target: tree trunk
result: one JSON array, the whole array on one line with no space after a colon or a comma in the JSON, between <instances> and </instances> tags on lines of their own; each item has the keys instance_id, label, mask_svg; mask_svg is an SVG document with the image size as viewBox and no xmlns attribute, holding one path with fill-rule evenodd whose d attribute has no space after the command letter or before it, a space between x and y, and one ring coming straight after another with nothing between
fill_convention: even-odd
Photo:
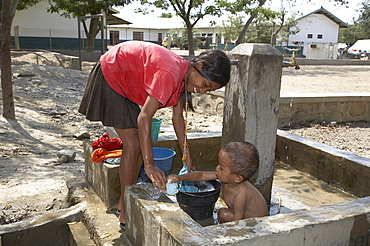
<instances>
[{"instance_id":1,"label":"tree trunk","mask_svg":"<svg viewBox=\"0 0 370 246\"><path fill-rule=\"evenodd\" d=\"M86 52L93 52L94 50L95 39L97 34L98 34L99 30L99 19L97 18L91 18L90 22L90 26L88 32L86 33L87 41L86 48ZM102 31L104 31L103 29Z\"/></svg>"},{"instance_id":2,"label":"tree trunk","mask_svg":"<svg viewBox=\"0 0 370 246\"><path fill-rule=\"evenodd\" d=\"M3 109L3 117L10 119L15 119L15 113L13 93L12 82L11 60L10 41L10 34L12 22L15 14L16 7L18 4L18 0L2 0L1 21L1 29L0 36L1 44L0 42L1 66L1 78Z\"/></svg>"},{"instance_id":3,"label":"tree trunk","mask_svg":"<svg viewBox=\"0 0 370 246\"><path fill-rule=\"evenodd\" d=\"M271 41L271 45L274 46L276 45L276 39L279 32L280 32L284 25L285 19L285 14L283 13L282 12L281 21L279 26L276 31L275 28L275 23L273 23L272 32Z\"/></svg>"},{"instance_id":4,"label":"tree trunk","mask_svg":"<svg viewBox=\"0 0 370 246\"><path fill-rule=\"evenodd\" d=\"M188 47L189 55L192 56L195 54L194 51L194 43L193 34L192 29L193 31L193 26L191 24L189 20L187 21L186 22L187 33L188 43Z\"/></svg>"},{"instance_id":5,"label":"tree trunk","mask_svg":"<svg viewBox=\"0 0 370 246\"><path fill-rule=\"evenodd\" d=\"M239 34L238 39L237 39L235 44L236 46L243 42L246 32L249 26L255 17L253 16L251 16L243 27L242 31Z\"/></svg>"},{"instance_id":6,"label":"tree trunk","mask_svg":"<svg viewBox=\"0 0 370 246\"><path fill-rule=\"evenodd\" d=\"M243 42L246 32L249 26L254 19L255 19L256 16L257 15L252 13L250 17L246 23L243 27L242 31L240 32L237 41L236 39L236 44L235 44L236 46ZM259 7L263 6L266 1L267 0L260 0L259 2L259 6L257 7Z\"/></svg>"}]
</instances>

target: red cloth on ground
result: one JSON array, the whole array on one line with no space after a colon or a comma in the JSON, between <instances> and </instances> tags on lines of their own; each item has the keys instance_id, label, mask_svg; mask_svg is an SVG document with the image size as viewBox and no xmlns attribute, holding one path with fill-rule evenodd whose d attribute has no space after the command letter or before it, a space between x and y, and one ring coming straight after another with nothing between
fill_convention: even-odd
<instances>
[{"instance_id":1,"label":"red cloth on ground","mask_svg":"<svg viewBox=\"0 0 370 246\"><path fill-rule=\"evenodd\" d=\"M102 148L108 150L113 150L122 149L122 142L120 138L115 138L117 137L111 138L109 138L109 136L108 132L107 132L102 135L102 136L92 143L93 150L94 149Z\"/></svg>"},{"instance_id":2,"label":"red cloth on ground","mask_svg":"<svg viewBox=\"0 0 370 246\"><path fill-rule=\"evenodd\" d=\"M101 162L106 159L110 158L114 158L121 157L122 153L122 150L113 150L109 151L103 148L97 148L91 155L92 161L95 162Z\"/></svg>"}]
</instances>

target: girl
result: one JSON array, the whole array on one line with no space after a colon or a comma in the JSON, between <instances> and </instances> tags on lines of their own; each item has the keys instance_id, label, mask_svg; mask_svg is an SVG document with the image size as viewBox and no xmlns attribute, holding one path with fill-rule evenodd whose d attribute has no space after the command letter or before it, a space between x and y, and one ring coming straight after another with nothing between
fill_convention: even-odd
<instances>
[{"instance_id":1,"label":"girl","mask_svg":"<svg viewBox=\"0 0 370 246\"><path fill-rule=\"evenodd\" d=\"M182 111L187 100L191 109L191 93L203 93L221 88L227 84L230 78L230 61L225 53L220 50L209 50L202 53L191 61L186 60L171 51L153 43L138 41L129 41L118 44L103 55L93 69L88 80L79 110L88 119L92 121L101 121L104 126L114 127L123 144L119 173L120 174L121 194L117 207L121 212L119 218L122 229L126 223L124 203L125 186L135 184L142 164L147 175L151 180L154 187L162 191L166 192L166 175L155 166L152 150L151 128L152 118L157 110L164 107L173 107L172 121L180 146L185 142L185 125ZM188 170L196 170L187 147L187 158L184 164L188 166Z\"/></svg>"}]
</instances>

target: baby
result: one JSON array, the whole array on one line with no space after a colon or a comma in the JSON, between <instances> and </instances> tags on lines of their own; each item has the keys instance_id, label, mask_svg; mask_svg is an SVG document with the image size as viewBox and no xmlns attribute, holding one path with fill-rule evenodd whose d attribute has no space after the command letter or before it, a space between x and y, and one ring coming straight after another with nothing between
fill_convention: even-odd
<instances>
[{"instance_id":1,"label":"baby","mask_svg":"<svg viewBox=\"0 0 370 246\"><path fill-rule=\"evenodd\" d=\"M218 158L219 163L216 168L216 172L204 172L198 171L189 173L182 175L169 175L168 180L172 179L171 183L177 183L183 181L204 181L217 179L223 184L221 192L221 196L227 205L227 208L220 208L218 212L218 219L220 223L254 217L262 217L268 215L268 209L266 201L260 192L248 181L257 171L259 164L259 155L255 146L248 142L231 142L219 151Z\"/></svg>"}]
</instances>

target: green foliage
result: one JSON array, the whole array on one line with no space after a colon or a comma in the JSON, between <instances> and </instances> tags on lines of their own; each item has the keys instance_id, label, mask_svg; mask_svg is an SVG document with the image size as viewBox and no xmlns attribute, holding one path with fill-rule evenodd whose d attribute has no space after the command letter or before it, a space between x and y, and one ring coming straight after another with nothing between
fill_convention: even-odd
<instances>
[{"instance_id":1,"label":"green foliage","mask_svg":"<svg viewBox=\"0 0 370 246\"><path fill-rule=\"evenodd\" d=\"M125 5L131 2L131 0L50 0L50 6L48 11L52 13L59 13L60 11L64 12L60 16L69 17L77 17L81 16L90 15L100 14L109 7Z\"/></svg>"},{"instance_id":2,"label":"green foliage","mask_svg":"<svg viewBox=\"0 0 370 246\"><path fill-rule=\"evenodd\" d=\"M357 41L357 40L366 39L370 39L370 5L363 3L362 2L362 6L359 10L359 16L358 18L354 20L354 24L349 28L342 28L340 31L339 38L339 42L344 43L353 43Z\"/></svg>"},{"instance_id":3,"label":"green foliage","mask_svg":"<svg viewBox=\"0 0 370 246\"><path fill-rule=\"evenodd\" d=\"M184 0L140 0L142 5L147 5L156 7L165 11L169 10L170 8L174 11L176 15L183 19L186 27L187 37L192 33L194 27L200 19L207 15L218 16L218 17L222 15L221 8L212 1L204 0L190 0L192 1ZM194 55L194 48L196 45L197 40L191 37L190 36L186 44L184 44L183 47L188 47L189 51L189 55ZM145 13L145 9L140 12Z\"/></svg>"},{"instance_id":4,"label":"green foliage","mask_svg":"<svg viewBox=\"0 0 370 246\"><path fill-rule=\"evenodd\" d=\"M41 1L39 0L19 0L17 7L17 10L23 10L27 8L28 7L29 7L33 6L39 2Z\"/></svg>"},{"instance_id":5,"label":"green foliage","mask_svg":"<svg viewBox=\"0 0 370 246\"><path fill-rule=\"evenodd\" d=\"M274 12L273 14L272 12L267 15L261 13L253 20L241 42L260 43L270 43L271 39L271 35L275 32L275 26L283 25L280 31L279 40L280 43L286 42L289 34L294 34L300 31L296 26L297 22L295 20L295 14L282 23L282 13ZM219 27L221 33L224 37L226 42L233 42L236 40L244 25L243 17L239 15L232 15L228 16L228 20L222 22L222 26Z\"/></svg>"},{"instance_id":6,"label":"green foliage","mask_svg":"<svg viewBox=\"0 0 370 246\"><path fill-rule=\"evenodd\" d=\"M301 31L301 29L297 26L298 22L296 20L298 14L296 12L292 12L290 17L286 20L282 28L279 33L279 39L277 40L277 44L283 45L284 44L288 41L289 37L289 35L294 35Z\"/></svg>"},{"instance_id":7,"label":"green foliage","mask_svg":"<svg viewBox=\"0 0 370 246\"><path fill-rule=\"evenodd\" d=\"M163 18L171 18L174 16L170 13L162 13L160 17Z\"/></svg>"},{"instance_id":8,"label":"green foliage","mask_svg":"<svg viewBox=\"0 0 370 246\"><path fill-rule=\"evenodd\" d=\"M20 10L24 10L28 8L26 7L30 7L33 6L42 0L19 0L18 5L17 3L17 8L15 9ZM2 7L2 0L0 0L0 13L1 13ZM1 14L0 15L1 17Z\"/></svg>"},{"instance_id":9,"label":"green foliage","mask_svg":"<svg viewBox=\"0 0 370 246\"><path fill-rule=\"evenodd\" d=\"M172 45L176 45L178 48L183 49L188 49L188 37L186 27L183 28L173 29L172 28L169 32L172 38ZM199 39L195 38L194 37L196 34L194 30L192 31L193 35L193 39L194 45L194 47L197 47L200 43L201 42Z\"/></svg>"},{"instance_id":10,"label":"green foliage","mask_svg":"<svg viewBox=\"0 0 370 246\"><path fill-rule=\"evenodd\" d=\"M243 19L241 16L237 15L229 15L227 20L222 21L222 26L219 26L220 34L224 37L225 41L225 43L228 42L234 42L237 38L239 34L242 29L244 24ZM245 40L241 41L244 42L245 42Z\"/></svg>"},{"instance_id":11,"label":"green foliage","mask_svg":"<svg viewBox=\"0 0 370 246\"><path fill-rule=\"evenodd\" d=\"M263 15L259 14L253 21L246 33L245 40L245 42L252 43L270 43L271 35L271 23L265 19Z\"/></svg>"},{"instance_id":12,"label":"green foliage","mask_svg":"<svg viewBox=\"0 0 370 246\"><path fill-rule=\"evenodd\" d=\"M216 4L221 8L229 12L234 15L241 15L239 14L244 13L247 15L252 15L254 16L261 15L267 20L276 18L278 14L278 12L268 9L264 8L260 6L261 0L216 0Z\"/></svg>"}]
</instances>

